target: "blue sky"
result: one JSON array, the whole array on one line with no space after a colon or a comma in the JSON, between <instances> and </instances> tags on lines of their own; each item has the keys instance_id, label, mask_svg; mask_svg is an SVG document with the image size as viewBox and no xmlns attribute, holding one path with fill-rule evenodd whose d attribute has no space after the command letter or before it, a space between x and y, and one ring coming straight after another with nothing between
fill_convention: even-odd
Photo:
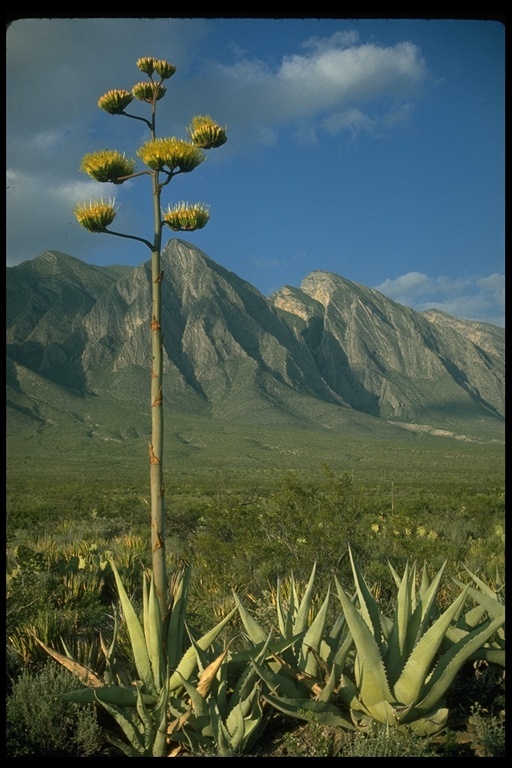
<instances>
[{"instance_id":1,"label":"blue sky","mask_svg":"<svg viewBox=\"0 0 512 768\"><path fill-rule=\"evenodd\" d=\"M198 246L210 257L268 295L284 285L297 286L313 270L326 270L372 288L419 311L435 306L455 316L504 325L505 209L505 28L497 21L397 19L120 18L31 19L14 20L7 32L7 264L11 266L55 248L92 264L140 264L150 253L141 243L82 230L72 214L75 202L113 194L119 207L114 229L152 239L151 198L148 177L142 176L117 187L96 183L78 169L83 154L105 148L118 149L135 158L135 149L148 138L142 122L106 114L96 106L98 98L112 88L128 89L145 78L134 63L141 56L164 58L178 67L158 108L157 135L187 138L185 128L195 114L209 114L227 129L229 140L192 173L175 177L162 195L163 208L182 200L209 204L212 218L204 229L187 235L165 230L165 240L178 236ZM148 114L138 101L129 110L144 116Z\"/></svg>"}]
</instances>

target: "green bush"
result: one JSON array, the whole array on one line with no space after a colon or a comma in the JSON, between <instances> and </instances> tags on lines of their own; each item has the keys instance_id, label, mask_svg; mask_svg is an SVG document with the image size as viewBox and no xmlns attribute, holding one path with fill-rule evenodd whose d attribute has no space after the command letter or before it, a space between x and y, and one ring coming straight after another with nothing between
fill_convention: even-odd
<instances>
[{"instance_id":1,"label":"green bush","mask_svg":"<svg viewBox=\"0 0 512 768\"><path fill-rule=\"evenodd\" d=\"M21 675L12 685L12 691L7 700L6 708L7 722L7 757L39 756L64 757L86 757L103 755L102 746L101 728L97 721L95 710L85 706L73 705L57 700L56 695L76 688L76 682L68 672L53 663L48 663L37 672L24 669Z\"/></svg>"}]
</instances>

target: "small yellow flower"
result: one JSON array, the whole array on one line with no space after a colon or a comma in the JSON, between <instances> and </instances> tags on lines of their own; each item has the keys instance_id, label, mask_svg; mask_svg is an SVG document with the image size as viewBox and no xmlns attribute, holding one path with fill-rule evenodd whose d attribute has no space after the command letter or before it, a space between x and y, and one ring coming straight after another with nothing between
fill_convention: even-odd
<instances>
[{"instance_id":1,"label":"small yellow flower","mask_svg":"<svg viewBox=\"0 0 512 768\"><path fill-rule=\"evenodd\" d=\"M171 209L170 206L163 216L164 221L173 231L192 231L203 228L209 220L209 210L207 206L199 203L189 205L184 202L180 202Z\"/></svg>"},{"instance_id":2,"label":"small yellow flower","mask_svg":"<svg viewBox=\"0 0 512 768\"><path fill-rule=\"evenodd\" d=\"M74 209L74 213L80 225L92 233L106 232L106 227L110 225L116 216L115 200L110 198L106 200L102 198L83 203L78 203Z\"/></svg>"},{"instance_id":3,"label":"small yellow flower","mask_svg":"<svg viewBox=\"0 0 512 768\"><path fill-rule=\"evenodd\" d=\"M96 180L104 183L108 182L116 184L120 184L129 176L133 174L135 167L135 160L130 159L116 150L100 150L95 152L87 154L82 158L80 169Z\"/></svg>"},{"instance_id":4,"label":"small yellow flower","mask_svg":"<svg viewBox=\"0 0 512 768\"><path fill-rule=\"evenodd\" d=\"M378 533L380 529L379 525L377 524L372 524L371 529L374 533Z\"/></svg>"},{"instance_id":5,"label":"small yellow flower","mask_svg":"<svg viewBox=\"0 0 512 768\"><path fill-rule=\"evenodd\" d=\"M121 114L125 109L133 100L133 95L128 91L120 89L115 89L109 91L98 100L98 106L105 111L111 114Z\"/></svg>"},{"instance_id":6,"label":"small yellow flower","mask_svg":"<svg viewBox=\"0 0 512 768\"><path fill-rule=\"evenodd\" d=\"M140 82L133 86L132 91L134 97L141 101L144 101L148 103L152 103L161 99L166 94L166 89L163 85L151 82L145 83Z\"/></svg>"},{"instance_id":7,"label":"small yellow flower","mask_svg":"<svg viewBox=\"0 0 512 768\"><path fill-rule=\"evenodd\" d=\"M148 141L137 150L137 153L144 163L154 170L161 170L166 167L173 171L190 172L206 159L204 152L194 144L172 137L168 138L161 138Z\"/></svg>"},{"instance_id":8,"label":"small yellow flower","mask_svg":"<svg viewBox=\"0 0 512 768\"><path fill-rule=\"evenodd\" d=\"M209 115L203 116L199 115L192 118L191 123L187 128L187 132L192 141L198 146L204 149L209 149L218 147L226 143L227 139L226 130L213 121Z\"/></svg>"},{"instance_id":9,"label":"small yellow flower","mask_svg":"<svg viewBox=\"0 0 512 768\"><path fill-rule=\"evenodd\" d=\"M428 539L433 540L437 539L438 537L438 533L434 530L430 530L427 536Z\"/></svg>"},{"instance_id":10,"label":"small yellow flower","mask_svg":"<svg viewBox=\"0 0 512 768\"><path fill-rule=\"evenodd\" d=\"M422 525L421 525L417 527L417 533L418 537L423 537L425 536L427 532L425 527Z\"/></svg>"}]
</instances>

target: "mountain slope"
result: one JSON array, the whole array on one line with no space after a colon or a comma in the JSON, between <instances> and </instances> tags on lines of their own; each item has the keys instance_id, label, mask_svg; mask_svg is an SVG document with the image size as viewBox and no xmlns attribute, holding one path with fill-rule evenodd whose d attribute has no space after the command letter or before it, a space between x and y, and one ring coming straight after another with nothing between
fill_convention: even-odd
<instances>
[{"instance_id":1,"label":"mountain slope","mask_svg":"<svg viewBox=\"0 0 512 768\"><path fill-rule=\"evenodd\" d=\"M442 430L447 434L502 439L504 379L504 331L494 326L457 320L438 312L420 313L391 301L377 292L328 272L312 272L298 288L285 287L267 299L259 291L185 241L172 238L162 252L163 284L164 396L173 406L164 412L172 430L173 413L246 424L350 431L391 436L404 428ZM149 261L135 268L91 266L64 254L49 250L32 261L7 269L8 434L40 435L61 428L63 436L71 430L87 439L123 440L147 434L150 424L149 407L151 283Z\"/></svg>"},{"instance_id":2,"label":"mountain slope","mask_svg":"<svg viewBox=\"0 0 512 768\"><path fill-rule=\"evenodd\" d=\"M354 283L332 273L316 271L305 278L300 289L285 287L273 294L269 299L283 314L283 318L306 342L326 383L352 407L382 418L415 422L430 421L439 427L460 424L467 420L495 418L500 422L504 415L504 331L493 326L492 345L485 324L473 323L471 333L466 322L443 318L437 313L419 313L392 301L376 291Z\"/></svg>"}]
</instances>

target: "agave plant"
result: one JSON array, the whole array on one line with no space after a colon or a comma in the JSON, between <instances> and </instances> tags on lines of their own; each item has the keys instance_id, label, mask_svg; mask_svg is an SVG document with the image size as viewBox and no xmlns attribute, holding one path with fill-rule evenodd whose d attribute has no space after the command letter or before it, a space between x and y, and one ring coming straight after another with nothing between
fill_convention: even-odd
<instances>
[{"instance_id":1,"label":"agave plant","mask_svg":"<svg viewBox=\"0 0 512 768\"><path fill-rule=\"evenodd\" d=\"M78 703L97 703L111 715L123 731L126 742L107 732L107 738L127 756L170 756L168 726L175 719L169 707L170 697L186 693L189 682L197 677L198 659L196 649L206 652L214 643L236 612L236 607L211 630L199 638L183 653L184 639L186 635L186 614L188 587L190 582L190 567L177 577L173 586L173 601L168 616L162 621L153 578L143 580L143 619L141 623L124 587L114 563L111 563L129 635L136 673L127 679L113 664L117 635L117 622L110 648L103 647L107 663L105 675L101 678L91 670L40 642L47 652L80 678L85 687L59 696L62 700Z\"/></svg>"},{"instance_id":2,"label":"agave plant","mask_svg":"<svg viewBox=\"0 0 512 768\"><path fill-rule=\"evenodd\" d=\"M496 579L496 589L494 590L481 579L464 566L476 587L470 585L468 591L469 596L475 601L476 605L461 615L455 625L449 628L446 639L451 642L456 642L473 630L487 617L494 619L505 616L504 585L498 573ZM497 629L495 634L472 654L471 659L482 660L505 667L505 628L502 626ZM466 588L464 583L454 578L454 582L462 589Z\"/></svg>"},{"instance_id":3,"label":"agave plant","mask_svg":"<svg viewBox=\"0 0 512 768\"><path fill-rule=\"evenodd\" d=\"M251 659L252 666L269 690L262 694L264 701L288 716L306 720L313 719L325 725L336 726L353 729L353 725L332 702L338 680L353 642L348 632L345 617L341 613L331 628L326 627L330 595L329 589L315 616L312 610L314 581L317 568L315 564L301 598L295 580L291 576L288 602L284 600L282 586L278 580L276 606L281 651L274 645L270 644L266 655ZM265 632L248 612L235 593L238 609L249 640L256 647L265 642Z\"/></svg>"},{"instance_id":4,"label":"agave plant","mask_svg":"<svg viewBox=\"0 0 512 768\"><path fill-rule=\"evenodd\" d=\"M425 564L419 588L416 588L416 566L406 566L401 580L391 568L398 585L395 615L391 619L382 615L359 570L350 551L350 556L358 601L357 608L336 579L338 594L356 650L351 676L347 669L342 675L339 693L342 700L350 709L353 721L360 728L370 727L374 722L406 728L422 735L435 733L445 725L448 715L443 697L462 666L504 623L504 615L481 622L454 642L443 653L442 645L450 629L463 609L470 587L466 585L459 596L442 612L438 612L435 602L446 563L441 568L430 583Z\"/></svg>"}]
</instances>

